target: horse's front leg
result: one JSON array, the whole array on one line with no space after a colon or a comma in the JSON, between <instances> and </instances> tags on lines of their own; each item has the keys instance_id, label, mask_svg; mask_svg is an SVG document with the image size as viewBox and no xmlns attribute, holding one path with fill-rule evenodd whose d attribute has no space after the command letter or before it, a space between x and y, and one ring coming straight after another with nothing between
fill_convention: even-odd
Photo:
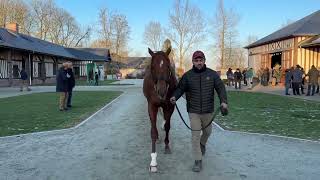
<instances>
[{"instance_id":1,"label":"horse's front leg","mask_svg":"<svg viewBox=\"0 0 320 180\"><path fill-rule=\"evenodd\" d=\"M174 110L174 106L170 105L163 109L164 113L164 117L165 121L164 128L166 132L165 141L165 154L171 154L171 150L169 144L169 134L170 128L171 124L170 126L170 121L172 114Z\"/></svg>"},{"instance_id":2,"label":"horse's front leg","mask_svg":"<svg viewBox=\"0 0 320 180\"><path fill-rule=\"evenodd\" d=\"M158 133L157 129L156 124L157 119L156 119L158 111L158 108L155 106L151 104L148 105L148 109L151 125L151 130L152 148L151 158L150 169L148 169L152 172L157 172L157 162L156 157L157 159L156 146L156 141L158 138Z\"/></svg>"}]
</instances>

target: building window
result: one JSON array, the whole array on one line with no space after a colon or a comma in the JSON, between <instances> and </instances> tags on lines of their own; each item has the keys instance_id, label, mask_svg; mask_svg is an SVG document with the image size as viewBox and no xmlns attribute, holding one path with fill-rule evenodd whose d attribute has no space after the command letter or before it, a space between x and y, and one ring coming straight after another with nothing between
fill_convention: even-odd
<instances>
[{"instance_id":1,"label":"building window","mask_svg":"<svg viewBox=\"0 0 320 180\"><path fill-rule=\"evenodd\" d=\"M37 77L41 77L42 73L42 71L41 64L43 63L38 63L38 74L39 76Z\"/></svg>"},{"instance_id":2,"label":"building window","mask_svg":"<svg viewBox=\"0 0 320 180\"><path fill-rule=\"evenodd\" d=\"M20 78L19 66L17 65L13 65L13 78Z\"/></svg>"},{"instance_id":3,"label":"building window","mask_svg":"<svg viewBox=\"0 0 320 180\"><path fill-rule=\"evenodd\" d=\"M53 63L45 63L46 77L52 77L53 75Z\"/></svg>"},{"instance_id":4,"label":"building window","mask_svg":"<svg viewBox=\"0 0 320 180\"><path fill-rule=\"evenodd\" d=\"M53 75L56 75L57 67L57 62L54 62L53 65Z\"/></svg>"},{"instance_id":5,"label":"building window","mask_svg":"<svg viewBox=\"0 0 320 180\"><path fill-rule=\"evenodd\" d=\"M6 60L2 59L0 59L0 79L8 78L8 64Z\"/></svg>"},{"instance_id":6,"label":"building window","mask_svg":"<svg viewBox=\"0 0 320 180\"><path fill-rule=\"evenodd\" d=\"M76 77L80 77L80 67L73 67L74 71L75 78Z\"/></svg>"}]
</instances>

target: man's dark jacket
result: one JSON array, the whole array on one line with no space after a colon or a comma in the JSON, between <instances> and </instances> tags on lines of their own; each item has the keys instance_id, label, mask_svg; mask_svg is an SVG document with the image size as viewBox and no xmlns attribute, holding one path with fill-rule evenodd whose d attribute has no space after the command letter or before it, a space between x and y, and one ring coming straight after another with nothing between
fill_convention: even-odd
<instances>
[{"instance_id":1,"label":"man's dark jacket","mask_svg":"<svg viewBox=\"0 0 320 180\"><path fill-rule=\"evenodd\" d=\"M68 85L67 72L62 66L58 71L56 78L56 92L67 92L68 90Z\"/></svg>"},{"instance_id":2,"label":"man's dark jacket","mask_svg":"<svg viewBox=\"0 0 320 180\"><path fill-rule=\"evenodd\" d=\"M67 71L67 73L71 76L67 79L68 83L68 92L71 92L75 86L75 79L74 74L72 70L73 69L68 68Z\"/></svg>"},{"instance_id":3,"label":"man's dark jacket","mask_svg":"<svg viewBox=\"0 0 320 180\"><path fill-rule=\"evenodd\" d=\"M217 92L220 99L220 103L227 103L227 96L224 84L217 73L217 72L205 66L200 70L194 67L184 74L179 82L178 86L174 94L177 101L184 93L186 93L187 107L187 111L190 113L196 113L200 114L207 113L212 113L214 110L214 89Z\"/></svg>"},{"instance_id":4,"label":"man's dark jacket","mask_svg":"<svg viewBox=\"0 0 320 180\"><path fill-rule=\"evenodd\" d=\"M26 72L24 71L26 70L21 70L20 75L22 80L27 80L28 78L28 76Z\"/></svg>"}]
</instances>

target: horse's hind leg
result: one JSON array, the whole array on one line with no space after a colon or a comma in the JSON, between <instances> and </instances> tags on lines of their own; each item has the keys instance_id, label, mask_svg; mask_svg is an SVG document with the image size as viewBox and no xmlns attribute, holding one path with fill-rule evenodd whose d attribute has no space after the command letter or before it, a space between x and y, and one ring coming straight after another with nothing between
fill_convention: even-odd
<instances>
[{"instance_id":1,"label":"horse's hind leg","mask_svg":"<svg viewBox=\"0 0 320 180\"><path fill-rule=\"evenodd\" d=\"M157 159L156 146L156 141L158 138L158 133L156 125L157 118L156 120L158 108L150 104L148 105L148 109L151 125L151 130L152 148L151 158L150 169L148 169L152 172L157 172L157 164L156 157Z\"/></svg>"},{"instance_id":2,"label":"horse's hind leg","mask_svg":"<svg viewBox=\"0 0 320 180\"><path fill-rule=\"evenodd\" d=\"M170 119L174 110L174 109L175 108L170 106L169 108L165 108L163 112L164 112L164 116L165 122L164 127L166 132L165 141L164 139L165 143L165 154L171 154L171 150L169 144L169 137L170 125L171 127L170 123Z\"/></svg>"}]
</instances>

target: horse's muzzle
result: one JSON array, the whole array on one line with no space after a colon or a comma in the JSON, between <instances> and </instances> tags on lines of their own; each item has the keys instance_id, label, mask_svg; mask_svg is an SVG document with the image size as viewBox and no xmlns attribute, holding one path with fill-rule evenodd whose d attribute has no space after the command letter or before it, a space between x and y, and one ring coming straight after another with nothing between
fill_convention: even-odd
<instances>
[{"instance_id":1,"label":"horse's muzzle","mask_svg":"<svg viewBox=\"0 0 320 180\"><path fill-rule=\"evenodd\" d=\"M161 82L160 80L155 86L155 90L157 94L159 99L163 101L166 100L167 94L169 88L169 84L168 84L164 81Z\"/></svg>"}]
</instances>

